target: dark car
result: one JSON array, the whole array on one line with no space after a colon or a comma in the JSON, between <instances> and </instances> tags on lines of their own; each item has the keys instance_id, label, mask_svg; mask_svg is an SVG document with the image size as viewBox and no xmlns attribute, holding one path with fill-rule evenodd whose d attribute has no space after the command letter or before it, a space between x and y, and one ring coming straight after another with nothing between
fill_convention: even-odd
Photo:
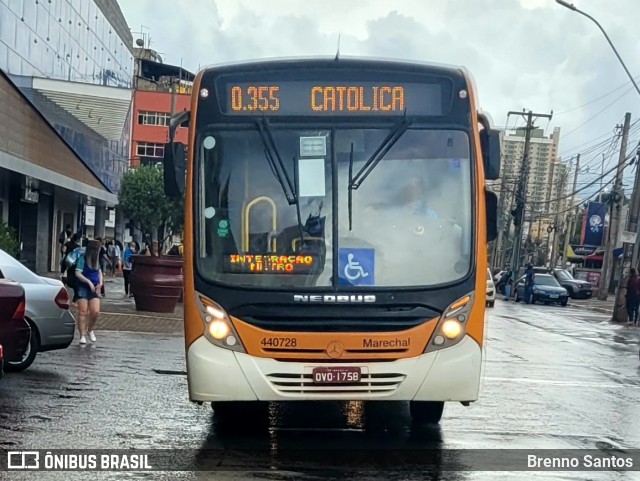
<instances>
[{"instance_id":1,"label":"dark car","mask_svg":"<svg viewBox=\"0 0 640 481\"><path fill-rule=\"evenodd\" d=\"M564 269L554 269L553 274L560 284L563 287L567 290L571 298L576 299L580 298L587 299L592 297L592 286L588 282L576 279L572 276L570 272Z\"/></svg>"},{"instance_id":2,"label":"dark car","mask_svg":"<svg viewBox=\"0 0 640 481\"><path fill-rule=\"evenodd\" d=\"M29 325L25 318L25 309L26 303L24 290L20 284L16 282L0 279L0 343L3 347L3 360L4 368L8 371L12 370L10 363L20 361L27 356L30 344L31 330Z\"/></svg>"},{"instance_id":3,"label":"dark car","mask_svg":"<svg viewBox=\"0 0 640 481\"><path fill-rule=\"evenodd\" d=\"M536 273L534 279L532 303L538 302L542 302L546 304L553 303L558 303L565 307L568 302L569 295L566 289L561 286L553 275L549 274L540 274ZM524 299L524 284L525 278L521 277L516 284L516 303Z\"/></svg>"}]
</instances>

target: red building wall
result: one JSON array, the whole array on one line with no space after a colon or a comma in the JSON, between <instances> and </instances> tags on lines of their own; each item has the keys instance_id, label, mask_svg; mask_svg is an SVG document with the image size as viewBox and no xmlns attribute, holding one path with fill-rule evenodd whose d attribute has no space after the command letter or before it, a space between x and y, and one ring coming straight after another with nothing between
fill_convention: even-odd
<instances>
[{"instance_id":1,"label":"red building wall","mask_svg":"<svg viewBox=\"0 0 640 481\"><path fill-rule=\"evenodd\" d=\"M178 112L190 109L190 95L186 94L173 94L169 92L158 92L137 90L134 95L134 112L133 121L130 163L131 167L136 167L140 165L140 157L137 153L139 143L154 143L163 144L168 142L169 129L167 126L155 125L143 125L139 123L139 112L152 112L171 113L172 97L175 95L175 112ZM188 128L178 127L175 140L187 144Z\"/></svg>"}]
</instances>

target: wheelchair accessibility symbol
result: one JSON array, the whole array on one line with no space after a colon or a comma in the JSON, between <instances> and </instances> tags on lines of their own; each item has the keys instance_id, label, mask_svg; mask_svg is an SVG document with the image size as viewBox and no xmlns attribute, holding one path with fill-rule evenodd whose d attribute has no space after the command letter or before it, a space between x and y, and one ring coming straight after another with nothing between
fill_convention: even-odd
<instances>
[{"instance_id":1,"label":"wheelchair accessibility symbol","mask_svg":"<svg viewBox=\"0 0 640 481\"><path fill-rule=\"evenodd\" d=\"M359 286L370 285L374 285L374 273L375 251L372 249L353 249L345 248L339 250L339 271L340 285L354 285Z\"/></svg>"}]
</instances>

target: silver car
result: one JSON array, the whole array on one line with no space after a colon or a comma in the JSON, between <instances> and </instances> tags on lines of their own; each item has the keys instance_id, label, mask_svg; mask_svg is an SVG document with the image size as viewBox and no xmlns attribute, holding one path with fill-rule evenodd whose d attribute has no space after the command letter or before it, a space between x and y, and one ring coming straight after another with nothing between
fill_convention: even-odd
<instances>
[{"instance_id":1,"label":"silver car","mask_svg":"<svg viewBox=\"0 0 640 481\"><path fill-rule=\"evenodd\" d=\"M75 329L75 320L69 309L70 302L67 290L60 280L38 276L14 258L0 249L0 277L15 281L21 284L25 291L26 305L25 317L31 327L31 334L30 345L21 361L11 363L5 362L5 371L22 371L32 364L38 352L54 350L67 348L73 341Z\"/></svg>"}]
</instances>

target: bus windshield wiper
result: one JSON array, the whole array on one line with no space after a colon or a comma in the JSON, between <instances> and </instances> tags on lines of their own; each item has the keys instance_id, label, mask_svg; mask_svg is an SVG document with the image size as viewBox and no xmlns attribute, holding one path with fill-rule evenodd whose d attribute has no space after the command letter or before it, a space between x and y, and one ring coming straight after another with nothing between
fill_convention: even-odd
<instances>
[{"instance_id":1,"label":"bus windshield wiper","mask_svg":"<svg viewBox=\"0 0 640 481\"><path fill-rule=\"evenodd\" d=\"M285 168L281 157L278 151L269 125L266 119L258 120L256 122L264 147L264 153L274 175L281 186L285 196L289 205L297 204L298 200L296 190Z\"/></svg>"},{"instance_id":2,"label":"bus windshield wiper","mask_svg":"<svg viewBox=\"0 0 640 481\"><path fill-rule=\"evenodd\" d=\"M296 186L299 182L298 177L298 165L297 158L293 156L294 176L294 184L288 174L278 150L269 125L267 119L256 121L264 147L265 156L274 175L281 186L286 199L289 205L295 205L298 228L300 236L300 248L302 249L304 245L304 236L300 208L299 199Z\"/></svg>"},{"instance_id":3,"label":"bus windshield wiper","mask_svg":"<svg viewBox=\"0 0 640 481\"><path fill-rule=\"evenodd\" d=\"M353 144L351 144L351 149L349 163L348 205L349 230L352 231L352 191L358 189L382 159L397 142L408 129L412 122L412 119L407 118L406 114L392 129L384 140L372 154L355 176L353 176Z\"/></svg>"}]
</instances>

